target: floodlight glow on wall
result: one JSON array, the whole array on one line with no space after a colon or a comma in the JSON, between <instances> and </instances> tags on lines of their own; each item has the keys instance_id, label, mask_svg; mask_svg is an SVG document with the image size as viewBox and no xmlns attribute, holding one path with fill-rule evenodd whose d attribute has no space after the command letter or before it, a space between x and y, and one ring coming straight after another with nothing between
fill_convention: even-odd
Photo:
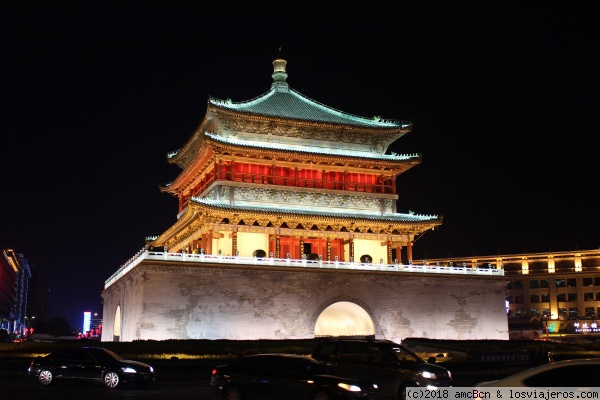
<instances>
[{"instance_id":1,"label":"floodlight glow on wall","mask_svg":"<svg viewBox=\"0 0 600 400\"><path fill-rule=\"evenodd\" d=\"M527 259L525 258L523 258L521 263L522 265L522 274L525 275L529 274L529 264Z\"/></svg>"},{"instance_id":2,"label":"floodlight glow on wall","mask_svg":"<svg viewBox=\"0 0 600 400\"><path fill-rule=\"evenodd\" d=\"M548 273L555 273L555 261L553 257L554 256L548 256L548 262L547 260L548 269Z\"/></svg>"},{"instance_id":3,"label":"floodlight glow on wall","mask_svg":"<svg viewBox=\"0 0 600 400\"><path fill-rule=\"evenodd\" d=\"M575 272L581 272L582 270L582 262L580 254L576 254L574 262L575 270Z\"/></svg>"}]
</instances>

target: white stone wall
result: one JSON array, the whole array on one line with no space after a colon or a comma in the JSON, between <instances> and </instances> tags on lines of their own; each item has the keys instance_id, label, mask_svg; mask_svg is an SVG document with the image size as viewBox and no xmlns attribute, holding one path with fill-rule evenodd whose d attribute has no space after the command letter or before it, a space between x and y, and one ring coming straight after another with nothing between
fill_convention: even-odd
<instances>
[{"instance_id":1,"label":"white stone wall","mask_svg":"<svg viewBox=\"0 0 600 400\"><path fill-rule=\"evenodd\" d=\"M144 314L144 276L140 270L133 269L132 273L128 274L104 291L105 296L103 310L111 314L103 314L103 320L102 341L112 341L115 335L120 336L119 341L130 341L134 339L141 328L142 319L138 318L132 321L131 316L139 316ZM120 306L121 332L115 331L115 320L118 306Z\"/></svg>"},{"instance_id":2,"label":"white stone wall","mask_svg":"<svg viewBox=\"0 0 600 400\"><path fill-rule=\"evenodd\" d=\"M122 279L104 291L104 324L102 340L112 340L114 323L111 318L120 304L122 312L122 341L180 339L288 339L314 337L314 326L320 314L326 307L339 301L350 301L362 307L373 319L376 336L400 342L405 337L419 337L441 339L508 339L508 327L504 303L505 278L478 276L432 275L414 273L378 272L224 265L188 266L174 262L161 262L145 260Z\"/></svg>"}]
</instances>

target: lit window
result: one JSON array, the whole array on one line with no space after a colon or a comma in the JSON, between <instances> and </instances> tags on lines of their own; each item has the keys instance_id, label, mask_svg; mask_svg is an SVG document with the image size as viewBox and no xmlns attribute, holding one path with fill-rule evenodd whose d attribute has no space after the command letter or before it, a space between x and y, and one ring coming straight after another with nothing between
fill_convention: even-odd
<instances>
[{"instance_id":1,"label":"lit window","mask_svg":"<svg viewBox=\"0 0 600 400\"><path fill-rule=\"evenodd\" d=\"M569 319L577 319L578 317L578 309L576 308L569 308Z\"/></svg>"}]
</instances>

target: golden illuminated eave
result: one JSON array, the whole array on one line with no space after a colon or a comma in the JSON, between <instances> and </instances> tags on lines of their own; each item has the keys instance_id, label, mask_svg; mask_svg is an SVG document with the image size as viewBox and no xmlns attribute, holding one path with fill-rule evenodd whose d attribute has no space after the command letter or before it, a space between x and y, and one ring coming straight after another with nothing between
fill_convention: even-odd
<instances>
[{"instance_id":1,"label":"golden illuminated eave","mask_svg":"<svg viewBox=\"0 0 600 400\"><path fill-rule=\"evenodd\" d=\"M190 203L181 217L173 226L152 242L152 246L159 247L165 246L171 251L179 251L187 246L191 241L199 239L203 234L212 231L229 231L248 230L308 237L337 237L341 238L362 237L374 240L407 242L412 237L442 224L442 217L431 218L427 220L411 219L400 221L393 218L371 218L363 216L335 215L318 215L300 212L287 213L268 210L247 210L230 207L220 207L199 203Z\"/></svg>"},{"instance_id":2,"label":"golden illuminated eave","mask_svg":"<svg viewBox=\"0 0 600 400\"><path fill-rule=\"evenodd\" d=\"M218 131L211 117L208 107L204 117L204 118L192 135L181 149L177 153L176 155L167 160L169 162L177 165L184 170L190 164L202 147L205 136L204 137L204 132L209 131Z\"/></svg>"},{"instance_id":3,"label":"golden illuminated eave","mask_svg":"<svg viewBox=\"0 0 600 400\"><path fill-rule=\"evenodd\" d=\"M161 189L162 191L176 195L178 195L180 191L184 191L195 184L213 165L213 161L215 156L213 146L207 145L208 146L203 146L202 151L197 155L195 160L184 170L180 174L170 185Z\"/></svg>"}]
</instances>

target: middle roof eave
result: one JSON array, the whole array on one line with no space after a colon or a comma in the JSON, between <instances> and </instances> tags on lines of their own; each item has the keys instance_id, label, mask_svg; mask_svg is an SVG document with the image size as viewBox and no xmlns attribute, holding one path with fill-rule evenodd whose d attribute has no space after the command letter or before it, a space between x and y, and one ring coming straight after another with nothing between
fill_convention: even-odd
<instances>
[{"instance_id":1,"label":"middle roof eave","mask_svg":"<svg viewBox=\"0 0 600 400\"><path fill-rule=\"evenodd\" d=\"M234 213L244 212L253 213L262 213L271 215L275 214L279 215L321 217L339 220L372 221L387 221L395 223L441 223L442 217L435 215L409 214L393 214L389 215L369 214L356 214L340 212L336 212L330 209L323 211L301 209L260 206L242 205L244 206L226 204L216 201L192 197L191 203L208 211L212 209L216 210L227 211Z\"/></svg>"}]
</instances>

